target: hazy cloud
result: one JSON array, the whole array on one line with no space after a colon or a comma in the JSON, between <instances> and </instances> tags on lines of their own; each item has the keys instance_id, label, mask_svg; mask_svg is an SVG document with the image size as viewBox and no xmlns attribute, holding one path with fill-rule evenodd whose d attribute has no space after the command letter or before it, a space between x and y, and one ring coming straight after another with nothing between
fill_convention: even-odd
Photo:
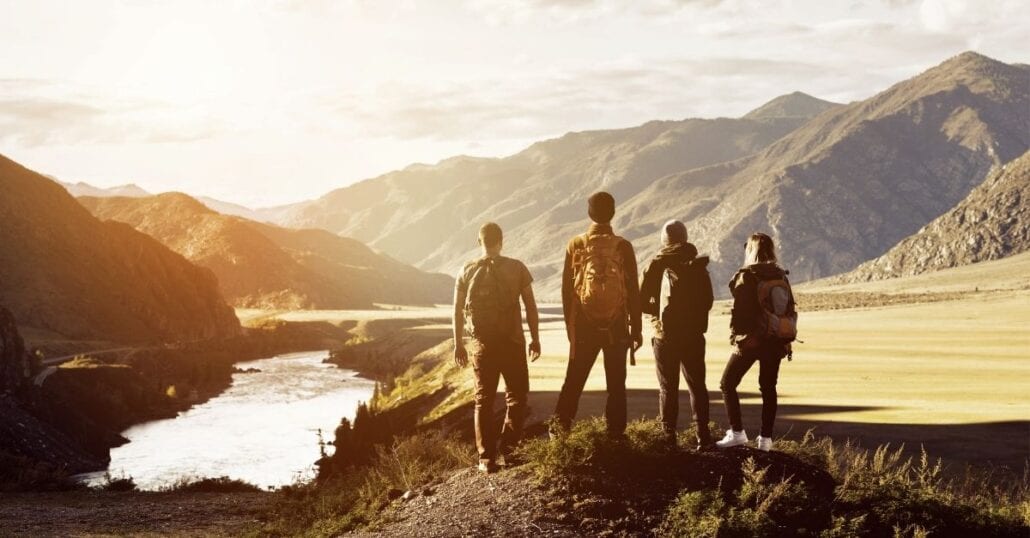
<instances>
[{"instance_id":1,"label":"hazy cloud","mask_svg":"<svg viewBox=\"0 0 1030 538\"><path fill-rule=\"evenodd\" d=\"M779 61L751 58L700 58L675 60L648 66L618 65L566 73L553 73L543 76L477 80L427 86L408 84L390 84L377 87L367 95L349 94L323 96L322 103L336 113L336 118L353 123L357 132L372 136L458 140L522 139L560 134L570 130L625 127L651 120L705 116L704 111L715 108L742 113L777 95L798 89L817 91L812 88L797 88L794 82L828 74L826 67L799 61Z\"/></svg>"},{"instance_id":2,"label":"hazy cloud","mask_svg":"<svg viewBox=\"0 0 1030 538\"><path fill-rule=\"evenodd\" d=\"M68 89L49 81L32 79L0 79L0 141L12 142L27 147L58 143L72 144L136 142L152 143L192 141L212 137L218 132L217 126L206 117L201 121L190 120L187 112L155 103L143 101L121 101L116 104L105 104L108 100L96 96L78 95Z\"/></svg>"}]
</instances>

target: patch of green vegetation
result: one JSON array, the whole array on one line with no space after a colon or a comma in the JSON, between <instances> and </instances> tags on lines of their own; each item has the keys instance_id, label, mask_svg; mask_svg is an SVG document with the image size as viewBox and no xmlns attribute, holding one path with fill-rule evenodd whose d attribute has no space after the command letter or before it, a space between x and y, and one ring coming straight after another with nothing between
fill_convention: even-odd
<instances>
[{"instance_id":1,"label":"patch of green vegetation","mask_svg":"<svg viewBox=\"0 0 1030 538\"><path fill-rule=\"evenodd\" d=\"M444 478L456 469L472 465L475 460L470 444L451 439L438 431L418 434L398 440L391 445L378 447L368 465L355 465L313 484L284 487L278 493L267 523L258 531L258 535L285 536L333 536L358 528L374 525L384 518L392 501L407 491L412 491Z\"/></svg>"},{"instance_id":2,"label":"patch of green vegetation","mask_svg":"<svg viewBox=\"0 0 1030 538\"><path fill-rule=\"evenodd\" d=\"M924 449L917 460L903 457L903 447L882 446L871 452L857 448L848 443L840 445L827 438L817 440L810 433L798 442L779 442L777 449L824 465L837 482L833 504L834 527L855 529L854 536L879 536L884 535L907 536L933 535L978 536L1026 536L1030 530L1030 477L1024 476L1020 481L993 484L987 475L970 472L961 480L945 478L940 461L931 460Z\"/></svg>"},{"instance_id":3,"label":"patch of green vegetation","mask_svg":"<svg viewBox=\"0 0 1030 538\"><path fill-rule=\"evenodd\" d=\"M992 485L986 477L970 475L961 483L945 479L940 463L932 462L926 454L916 460L903 458L903 450L884 446L872 452L807 435L800 441L780 441L777 452L765 453L750 449L731 449L705 453L675 450L663 441L660 427L653 421L631 422L624 438L608 436L603 419L580 420L571 431L551 440L537 439L526 442L521 453L538 478L558 495L574 499L591 496L605 506L602 517L617 520L623 533L654 533L665 536L743 537L758 536L906 536L1026 536L1030 527L1027 479L1014 484ZM662 513L658 522L637 514L649 512ZM572 511L583 503L566 503ZM584 512L581 517L597 517Z\"/></svg>"},{"instance_id":4,"label":"patch of green vegetation","mask_svg":"<svg viewBox=\"0 0 1030 538\"><path fill-rule=\"evenodd\" d=\"M128 368L128 366L123 364L108 363L94 357L86 355L79 355L59 365L59 368L66 369L85 369L108 368Z\"/></svg>"},{"instance_id":5,"label":"patch of green vegetation","mask_svg":"<svg viewBox=\"0 0 1030 538\"><path fill-rule=\"evenodd\" d=\"M744 482L737 491L727 497L718 489L682 492L671 504L658 530L660 536L693 536L701 538L734 537L772 537L790 535L805 535L810 533L802 526L809 522L818 523L818 519L811 521L807 518L809 506L812 502L806 489L790 479L770 480L766 477L767 470L759 468L753 459L747 459L742 469Z\"/></svg>"}]
</instances>

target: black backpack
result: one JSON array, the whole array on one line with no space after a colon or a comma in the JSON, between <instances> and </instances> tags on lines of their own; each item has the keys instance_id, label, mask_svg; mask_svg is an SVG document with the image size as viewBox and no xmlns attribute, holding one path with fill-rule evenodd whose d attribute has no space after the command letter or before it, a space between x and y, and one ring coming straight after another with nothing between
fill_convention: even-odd
<instances>
[{"instance_id":1,"label":"black backpack","mask_svg":"<svg viewBox=\"0 0 1030 538\"><path fill-rule=\"evenodd\" d=\"M503 285L499 271L497 259L489 258L483 258L476 262L470 279L464 307L464 313L466 321L466 332L478 340L487 342L498 340L504 336L507 299L503 292Z\"/></svg>"},{"instance_id":2,"label":"black backpack","mask_svg":"<svg viewBox=\"0 0 1030 538\"><path fill-rule=\"evenodd\" d=\"M703 256L688 260L669 264L666 269L664 277L669 280L670 293L668 306L669 314L685 322L690 328L704 332L707 328L708 316L712 299L711 284L707 274L708 256ZM704 287L708 287L707 293L698 293Z\"/></svg>"}]
</instances>

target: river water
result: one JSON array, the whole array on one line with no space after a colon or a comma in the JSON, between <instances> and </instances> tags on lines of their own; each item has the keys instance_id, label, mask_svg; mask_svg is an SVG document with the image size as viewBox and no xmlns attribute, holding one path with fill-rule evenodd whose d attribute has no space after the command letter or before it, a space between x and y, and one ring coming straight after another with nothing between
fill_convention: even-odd
<instances>
[{"instance_id":1,"label":"river water","mask_svg":"<svg viewBox=\"0 0 1030 538\"><path fill-rule=\"evenodd\" d=\"M358 377L354 372L323 363L328 351L290 354L236 364L239 369L256 368L261 372L234 374L232 386L220 395L173 418L135 425L121 434L130 442L111 450L111 462L108 472L112 478L131 477L141 490L154 490L183 479L227 476L266 488L312 479L315 473L313 462L319 458L318 431L328 443L342 416L353 419L358 403L370 399L374 382ZM93 473L83 479L95 484L104 480L103 473Z\"/></svg>"}]
</instances>

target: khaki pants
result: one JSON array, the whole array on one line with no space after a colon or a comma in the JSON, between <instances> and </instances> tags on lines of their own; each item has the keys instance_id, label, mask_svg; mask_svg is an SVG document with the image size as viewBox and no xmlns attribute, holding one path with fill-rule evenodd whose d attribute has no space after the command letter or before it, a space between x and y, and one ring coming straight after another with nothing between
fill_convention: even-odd
<instances>
[{"instance_id":1,"label":"khaki pants","mask_svg":"<svg viewBox=\"0 0 1030 538\"><path fill-rule=\"evenodd\" d=\"M524 344L515 342L488 344L477 342L472 353L472 362L475 374L474 419L477 448L481 462L492 462L499 452L508 454L521 439L523 424L526 416L529 385L528 368ZM505 382L506 417L499 432L493 417L494 401L501 376Z\"/></svg>"}]
</instances>

